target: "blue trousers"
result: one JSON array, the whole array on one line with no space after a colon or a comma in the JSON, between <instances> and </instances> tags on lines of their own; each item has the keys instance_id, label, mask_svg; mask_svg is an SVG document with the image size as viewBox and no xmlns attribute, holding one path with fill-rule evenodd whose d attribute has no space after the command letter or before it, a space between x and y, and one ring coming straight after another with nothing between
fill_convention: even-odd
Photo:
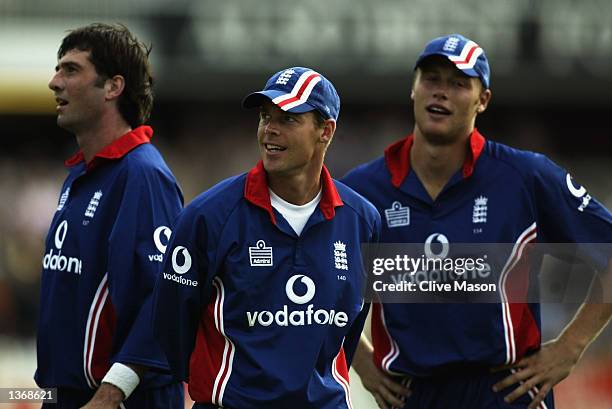
<instances>
[{"instance_id":1,"label":"blue trousers","mask_svg":"<svg viewBox=\"0 0 612 409\"><path fill-rule=\"evenodd\" d=\"M510 374L509 370L496 373L491 373L485 369L476 370L459 368L445 374L428 378L413 378L410 387L412 394L406 401L403 409L526 409L532 400L530 394L525 394L510 404L504 401L504 397L519 386L515 385L498 392L492 392L492 386ZM554 399L552 390L537 409L554 409Z\"/></svg>"}]
</instances>

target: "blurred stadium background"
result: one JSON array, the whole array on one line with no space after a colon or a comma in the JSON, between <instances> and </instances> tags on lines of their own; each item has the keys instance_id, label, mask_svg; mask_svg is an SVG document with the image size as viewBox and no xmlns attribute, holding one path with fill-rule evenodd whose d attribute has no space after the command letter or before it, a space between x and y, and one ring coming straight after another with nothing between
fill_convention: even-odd
<instances>
[{"instance_id":1,"label":"blurred stadium background","mask_svg":"<svg viewBox=\"0 0 612 409\"><path fill-rule=\"evenodd\" d=\"M153 44L152 60L156 79L156 103L151 123L156 131L153 142L160 148L184 189L187 204L198 193L224 178L247 170L259 159L255 142L256 114L240 109L240 100L247 92L261 88L270 74L287 66L304 65L319 70L335 83L342 99L339 127L326 163L337 178L356 165L380 155L386 145L410 132L413 122L409 97L414 59L430 38L458 31L477 41L486 50L492 69L493 102L477 124L486 137L546 154L567 169L596 197L611 209L612 143L612 3L608 0L412 0L313 0L298 2L279 0L110 0L0 0L0 275L0 387L33 387L32 375L35 368L35 333L44 235L57 204L60 186L65 174L62 162L77 149L73 137L55 126L54 101L47 85L56 62L56 51L67 29L98 21L124 23L143 40ZM586 354L573 375L555 389L558 409L612 409L612 328L608 328ZM544 339L553 338L568 320L577 305L548 304L544 306ZM363 391L358 377L353 374L354 409L375 408L374 402Z\"/></svg>"}]
</instances>

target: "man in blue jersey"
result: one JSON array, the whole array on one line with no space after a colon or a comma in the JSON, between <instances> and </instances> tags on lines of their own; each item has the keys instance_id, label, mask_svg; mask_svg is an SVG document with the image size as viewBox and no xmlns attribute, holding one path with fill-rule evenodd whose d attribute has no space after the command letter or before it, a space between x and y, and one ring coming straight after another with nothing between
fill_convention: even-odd
<instances>
[{"instance_id":1,"label":"man in blue jersey","mask_svg":"<svg viewBox=\"0 0 612 409\"><path fill-rule=\"evenodd\" d=\"M483 49L474 42L458 34L435 38L428 43L416 63L411 97L414 103L415 127L412 134L388 147L383 157L361 166L349 173L342 181L373 202L383 218L381 241L389 243L424 243L426 252L435 243L443 250L454 243L513 243L513 251L502 274L511 274L526 266L519 259L528 243L609 243L612 239L611 213L574 182L567 173L542 155L517 150L485 139L475 128L476 117L485 111L491 98L489 65ZM508 300L506 285L500 285L498 302L486 304L376 304L373 309L372 332L373 346L364 338L360 343L354 362L355 368L381 408L553 408L552 387L567 376L585 349L611 318L612 305L586 302L557 339L541 346L539 304ZM600 255L599 268L610 286L609 253Z\"/></svg>"},{"instance_id":2,"label":"man in blue jersey","mask_svg":"<svg viewBox=\"0 0 612 409\"><path fill-rule=\"evenodd\" d=\"M262 159L251 171L223 181L195 199L179 216L169 245L166 259L155 289L154 306L154 330L176 377L189 381L189 392L197 408L227 407L245 409L273 408L312 409L350 408L348 370L367 312L362 295L365 274L362 266L360 244L377 240L381 220L373 206L343 184L332 179L323 161L335 132L341 102L334 86L322 75L308 68L293 67L278 72L269 79L263 91L250 94L243 101L244 107L260 109L257 139Z\"/></svg>"},{"instance_id":3,"label":"man in blue jersey","mask_svg":"<svg viewBox=\"0 0 612 409\"><path fill-rule=\"evenodd\" d=\"M57 124L74 134L81 150L66 162L68 176L63 185L59 202L48 233L43 263L37 345L38 364L35 379L39 386L58 388L58 404L47 404L54 408L182 408L184 404L183 386L168 375L144 371L144 367L167 371L167 361L152 335L149 314L150 296L169 237L171 223L181 209L183 200L178 184L157 149L149 143L154 131L143 123L148 120L153 102L153 81L148 60L149 50L123 26L95 24L73 30L63 40L58 52L56 71L49 83L57 102Z\"/></svg>"}]
</instances>

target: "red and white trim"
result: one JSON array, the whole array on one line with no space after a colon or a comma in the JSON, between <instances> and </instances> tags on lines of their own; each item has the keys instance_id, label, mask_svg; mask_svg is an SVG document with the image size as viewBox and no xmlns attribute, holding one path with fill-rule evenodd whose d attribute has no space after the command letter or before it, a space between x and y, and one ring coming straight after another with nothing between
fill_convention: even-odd
<instances>
[{"instance_id":1,"label":"red and white trim","mask_svg":"<svg viewBox=\"0 0 612 409\"><path fill-rule=\"evenodd\" d=\"M119 159L138 146L145 143L149 143L153 135L153 129L148 126L142 125L130 131L114 141L95 154L95 156L86 164L88 172L98 165L100 159ZM71 167L85 160L84 155L82 151L79 151L64 162L65 166Z\"/></svg>"},{"instance_id":2,"label":"red and white trim","mask_svg":"<svg viewBox=\"0 0 612 409\"><path fill-rule=\"evenodd\" d=\"M381 365L382 369L391 374L397 374L390 369L391 364L396 360L400 352L399 347L388 331L385 319L383 306L381 304L379 309L380 315L380 321L387 337L389 342L390 348L389 352L382 358Z\"/></svg>"},{"instance_id":3,"label":"red and white trim","mask_svg":"<svg viewBox=\"0 0 612 409\"><path fill-rule=\"evenodd\" d=\"M482 48L479 45L472 41L468 41L463 48L459 56L448 56L449 60L455 63L458 69L472 69L476 63L477 59L483 52Z\"/></svg>"},{"instance_id":4,"label":"red and white trim","mask_svg":"<svg viewBox=\"0 0 612 409\"><path fill-rule=\"evenodd\" d=\"M94 352L95 342L100 316L109 293L108 282L108 272L103 277L99 285L92 302L90 308L86 326L83 355L84 371L86 380L90 388L94 389L99 386L93 375L92 367L92 363Z\"/></svg>"},{"instance_id":5,"label":"red and white trim","mask_svg":"<svg viewBox=\"0 0 612 409\"><path fill-rule=\"evenodd\" d=\"M539 389L536 385L531 389L527 391L529 395L532 399L533 400L535 396L539 393ZM536 408L537 409L548 409L548 407L544 401L541 401ZM518 371L514 368L510 369L513 374L514 374ZM524 384L524 381L519 381L520 385Z\"/></svg>"},{"instance_id":6,"label":"red and white trim","mask_svg":"<svg viewBox=\"0 0 612 409\"><path fill-rule=\"evenodd\" d=\"M340 385L344 391L345 395L345 400L348 409L353 409L350 393L350 384L347 365L343 347L344 338L339 352L333 360L331 369L332 371L332 375L334 378Z\"/></svg>"},{"instance_id":7,"label":"red and white trim","mask_svg":"<svg viewBox=\"0 0 612 409\"><path fill-rule=\"evenodd\" d=\"M214 306L214 313L215 327L220 334L225 338L225 344L220 368L214 383L212 393L212 403L223 407L223 397L227 384L232 372L233 360L235 349L233 342L226 336L224 328L224 321L223 312L225 293L223 282L219 277L215 277L213 281L213 285L216 291L216 298Z\"/></svg>"},{"instance_id":8,"label":"red and white trim","mask_svg":"<svg viewBox=\"0 0 612 409\"><path fill-rule=\"evenodd\" d=\"M271 101L283 110L287 111L306 102L316 84L321 81L320 74L314 71L305 71L298 79L290 93L276 97Z\"/></svg>"},{"instance_id":9,"label":"red and white trim","mask_svg":"<svg viewBox=\"0 0 612 409\"><path fill-rule=\"evenodd\" d=\"M514 329L514 325L512 320L511 309L506 286L509 273L516 265L522 257L524 249L529 242L534 241L537 236L537 227L535 222L524 230L518 238L506 263L499 278L499 287L500 291L506 349L506 364L514 363L517 357L516 352L516 347Z\"/></svg>"}]
</instances>

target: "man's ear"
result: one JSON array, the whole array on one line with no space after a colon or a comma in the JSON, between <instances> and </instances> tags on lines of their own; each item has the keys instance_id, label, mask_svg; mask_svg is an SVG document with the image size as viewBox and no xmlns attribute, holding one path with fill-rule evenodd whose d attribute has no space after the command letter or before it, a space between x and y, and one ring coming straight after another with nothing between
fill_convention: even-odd
<instances>
[{"instance_id":1,"label":"man's ear","mask_svg":"<svg viewBox=\"0 0 612 409\"><path fill-rule=\"evenodd\" d=\"M480 114L484 112L487 108L492 96L492 93L490 89L486 89L481 92L479 98L477 109L477 113Z\"/></svg>"},{"instance_id":2,"label":"man's ear","mask_svg":"<svg viewBox=\"0 0 612 409\"><path fill-rule=\"evenodd\" d=\"M336 128L336 121L332 119L326 119L323 126L321 136L320 134L319 140L322 144L323 143L327 145L330 143L333 138Z\"/></svg>"},{"instance_id":3,"label":"man's ear","mask_svg":"<svg viewBox=\"0 0 612 409\"><path fill-rule=\"evenodd\" d=\"M115 76L106 80L104 85L106 92L106 100L110 100L118 98L124 90L125 86L125 80L123 76L119 75L115 75Z\"/></svg>"},{"instance_id":4,"label":"man's ear","mask_svg":"<svg viewBox=\"0 0 612 409\"><path fill-rule=\"evenodd\" d=\"M420 68L417 68L414 73L414 75L412 81L410 97L410 98L414 103L414 90L417 79L418 81L418 77L420 74Z\"/></svg>"}]
</instances>

